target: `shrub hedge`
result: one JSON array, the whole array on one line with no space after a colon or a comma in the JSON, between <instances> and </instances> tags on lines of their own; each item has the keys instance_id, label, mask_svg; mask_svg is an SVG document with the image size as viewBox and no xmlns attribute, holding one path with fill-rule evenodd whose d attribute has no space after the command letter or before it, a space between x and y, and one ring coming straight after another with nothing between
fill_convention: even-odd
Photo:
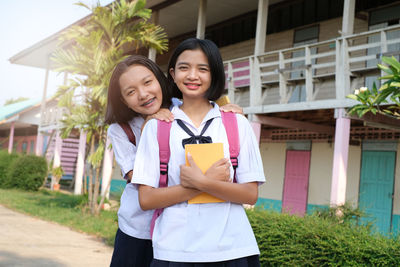
<instances>
[{"instance_id":1,"label":"shrub hedge","mask_svg":"<svg viewBox=\"0 0 400 267\"><path fill-rule=\"evenodd\" d=\"M397 238L390 238L382 236L378 234L372 234L367 227L359 226L349 223L340 223L334 220L325 218L315 215L306 215L304 218L258 209L247 211L249 220L252 225L261 253L260 258L261 266L400 266L400 240Z\"/></svg>"},{"instance_id":2,"label":"shrub hedge","mask_svg":"<svg viewBox=\"0 0 400 267\"><path fill-rule=\"evenodd\" d=\"M44 179L47 175L48 171L47 162L44 157L40 157L33 155L23 155L18 157L12 162L7 171L5 180L4 187L9 188L17 188L30 191L36 191L42 186Z\"/></svg>"},{"instance_id":3,"label":"shrub hedge","mask_svg":"<svg viewBox=\"0 0 400 267\"><path fill-rule=\"evenodd\" d=\"M10 167L15 160L20 157L20 155L15 153L9 154L8 151L4 150L0 150L0 187L7 187L7 186L9 183L7 174Z\"/></svg>"}]
</instances>

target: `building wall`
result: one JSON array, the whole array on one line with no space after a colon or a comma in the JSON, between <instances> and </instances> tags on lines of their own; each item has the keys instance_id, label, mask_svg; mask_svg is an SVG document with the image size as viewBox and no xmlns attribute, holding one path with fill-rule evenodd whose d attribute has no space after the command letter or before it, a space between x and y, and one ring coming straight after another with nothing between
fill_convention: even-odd
<instances>
[{"instance_id":1,"label":"building wall","mask_svg":"<svg viewBox=\"0 0 400 267\"><path fill-rule=\"evenodd\" d=\"M346 202L352 203L355 208L358 204L358 197L360 180L361 162L361 146L349 146L348 162L347 169L347 177L346 198Z\"/></svg>"},{"instance_id":2,"label":"building wall","mask_svg":"<svg viewBox=\"0 0 400 267\"><path fill-rule=\"evenodd\" d=\"M19 153L35 154L36 140L37 136L14 136L13 141L13 151ZM0 138L1 149L8 150L9 143L9 139L8 137L6 138ZM24 148L25 144L26 146L24 150Z\"/></svg>"},{"instance_id":3,"label":"building wall","mask_svg":"<svg viewBox=\"0 0 400 267\"><path fill-rule=\"evenodd\" d=\"M285 169L286 145L285 143L268 143L262 142L260 146L260 150L263 162L263 164L266 181L259 189L259 197L277 200L282 200L283 184L283 180Z\"/></svg>"},{"instance_id":4,"label":"building wall","mask_svg":"<svg viewBox=\"0 0 400 267\"><path fill-rule=\"evenodd\" d=\"M308 199L308 204L315 205L328 205L330 200L331 183L333 158L333 144L325 143L317 143L313 142L311 151L310 174L309 180Z\"/></svg>"}]
</instances>

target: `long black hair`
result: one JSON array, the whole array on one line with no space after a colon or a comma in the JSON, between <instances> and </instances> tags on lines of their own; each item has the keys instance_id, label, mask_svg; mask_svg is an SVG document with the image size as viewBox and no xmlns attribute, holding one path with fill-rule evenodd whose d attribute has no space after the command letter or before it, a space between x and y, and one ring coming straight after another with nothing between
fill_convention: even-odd
<instances>
[{"instance_id":1,"label":"long black hair","mask_svg":"<svg viewBox=\"0 0 400 267\"><path fill-rule=\"evenodd\" d=\"M119 80L122 75L127 71L130 66L135 65L141 65L149 69L154 74L160 85L162 92L162 103L161 107L168 108L171 104L171 95L169 92L170 89L168 85L168 81L164 74L158 66L151 60L144 56L138 55L131 55L116 65L112 74L109 85L108 92L107 109L106 107L105 123L109 124L117 122L120 123L128 122L135 117L142 115L127 107L125 103L123 103L122 98L120 85Z\"/></svg>"}]
</instances>

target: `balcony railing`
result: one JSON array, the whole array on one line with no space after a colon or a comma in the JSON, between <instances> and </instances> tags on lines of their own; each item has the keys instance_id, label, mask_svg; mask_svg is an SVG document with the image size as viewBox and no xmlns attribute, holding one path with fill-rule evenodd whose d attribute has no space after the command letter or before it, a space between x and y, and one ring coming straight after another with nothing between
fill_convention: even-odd
<instances>
[{"instance_id":1,"label":"balcony railing","mask_svg":"<svg viewBox=\"0 0 400 267\"><path fill-rule=\"evenodd\" d=\"M352 89L365 85L364 76L380 76L377 64L382 56L400 55L400 25L365 32L307 45L268 52L258 56L252 56L235 59L224 62L226 72L228 93L232 101L244 107L292 103L297 102L306 102L318 100L343 100Z\"/></svg>"}]
</instances>

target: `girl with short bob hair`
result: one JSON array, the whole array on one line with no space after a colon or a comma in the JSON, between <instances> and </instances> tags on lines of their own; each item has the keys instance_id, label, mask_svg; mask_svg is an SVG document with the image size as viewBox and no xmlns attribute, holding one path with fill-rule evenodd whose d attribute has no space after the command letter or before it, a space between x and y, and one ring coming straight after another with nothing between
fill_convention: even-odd
<instances>
[{"instance_id":1,"label":"girl with short bob hair","mask_svg":"<svg viewBox=\"0 0 400 267\"><path fill-rule=\"evenodd\" d=\"M256 240L242 204L255 204L258 197L258 186L265 181L263 166L257 142L250 124L244 116L236 115L240 147L236 172L236 182L224 182L205 176L190 156L187 157L190 166L186 166L184 143L193 135L200 138L201 133L214 143L223 143L224 158L229 158L229 144L218 105L212 101L220 96L224 87L223 67L222 60L217 47L212 41L192 38L184 41L176 48L170 60L168 79L176 84L171 87L173 96L182 96L183 104L174 106L171 111L174 115L169 142L170 150L170 157L168 165L168 186L181 185L186 188L208 193L225 201L216 203L189 204L185 202L170 205L171 194L158 187L160 173L157 134L157 122L151 119L144 128L134 167L133 182L139 185L139 203L144 210L160 208L165 209L156 222L153 234L153 248L154 258L151 267L177 266L184 267L259 267L259 251ZM233 181L233 170L230 166L230 181Z\"/></svg>"}]
</instances>

